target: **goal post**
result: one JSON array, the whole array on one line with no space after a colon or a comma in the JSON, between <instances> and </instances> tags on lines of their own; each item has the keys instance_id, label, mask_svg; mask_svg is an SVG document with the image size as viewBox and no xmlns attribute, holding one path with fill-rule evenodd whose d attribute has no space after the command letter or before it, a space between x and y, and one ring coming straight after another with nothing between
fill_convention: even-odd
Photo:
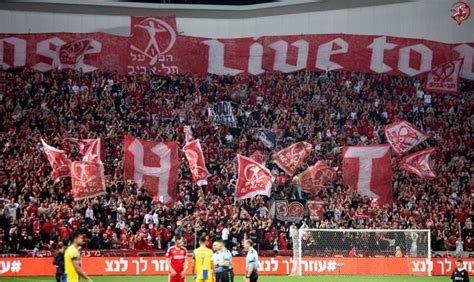
<instances>
[{"instance_id":1,"label":"goal post","mask_svg":"<svg viewBox=\"0 0 474 282\"><path fill-rule=\"evenodd\" d=\"M301 229L293 237L293 268L290 274L299 276L307 274L358 274L362 275L367 274L397 275L401 274L420 275L431 275L432 266L431 261L431 245L430 230L410 229ZM421 269L416 265L417 273L413 272L414 265L423 264ZM324 269L316 264L321 262L324 263ZM331 268L325 266L327 262L331 263ZM383 273L386 268L388 273Z\"/></svg>"}]
</instances>

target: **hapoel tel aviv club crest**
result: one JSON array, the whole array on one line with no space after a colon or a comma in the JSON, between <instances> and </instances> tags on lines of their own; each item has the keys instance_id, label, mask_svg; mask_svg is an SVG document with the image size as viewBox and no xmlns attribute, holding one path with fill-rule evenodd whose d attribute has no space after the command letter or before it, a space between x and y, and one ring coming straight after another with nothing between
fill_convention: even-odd
<instances>
[{"instance_id":1,"label":"hapoel tel aviv club crest","mask_svg":"<svg viewBox=\"0 0 474 282\"><path fill-rule=\"evenodd\" d=\"M176 35L174 17L170 19L171 23L162 18L150 17L132 17L132 35L134 39L130 45L130 50L134 60L140 62L147 62L150 66L154 66L159 61L170 61L173 59L166 57L167 53L172 49L175 44L177 35Z\"/></svg>"},{"instance_id":2,"label":"hapoel tel aviv club crest","mask_svg":"<svg viewBox=\"0 0 474 282\"><path fill-rule=\"evenodd\" d=\"M470 17L471 13L471 7L464 1L458 1L460 2L456 2L452 5L450 10L452 14L451 16L454 21L459 25L460 25Z\"/></svg>"},{"instance_id":3,"label":"hapoel tel aviv club crest","mask_svg":"<svg viewBox=\"0 0 474 282\"><path fill-rule=\"evenodd\" d=\"M241 155L237 155L238 165L238 177L236 187L236 191L235 196L236 200L251 198L257 195L265 195L269 196L271 192L272 181L272 177L271 173L267 168L255 161L249 158L245 157Z\"/></svg>"}]
</instances>

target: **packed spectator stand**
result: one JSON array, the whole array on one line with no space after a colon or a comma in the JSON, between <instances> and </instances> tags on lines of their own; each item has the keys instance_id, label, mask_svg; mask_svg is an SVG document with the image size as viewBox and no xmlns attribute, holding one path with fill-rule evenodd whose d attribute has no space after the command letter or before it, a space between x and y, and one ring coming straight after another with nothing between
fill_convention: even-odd
<instances>
[{"instance_id":1,"label":"packed spectator stand","mask_svg":"<svg viewBox=\"0 0 474 282\"><path fill-rule=\"evenodd\" d=\"M262 152L267 166L276 177L272 190L272 198L296 198L290 187L290 179L271 160L271 152L256 137L255 128L267 128L278 134L278 149L299 141L309 141L315 149L299 172L321 159L333 167L341 166L341 146L387 143L382 130L385 124L402 118L433 135L423 146L436 146L440 148L435 156L437 179L430 181L421 179L398 168L397 161L393 159L393 206L380 207L343 184L340 174L315 197L325 201L324 220L314 222L308 217L298 224L316 228L342 228L431 229L432 249L436 251L455 250L461 235L464 251L474 251L471 202L473 143L472 133L474 84L463 80L459 95L424 94L422 80L408 77L355 73L303 71L291 74L269 73L256 76L202 76L186 75L163 77L150 73L126 76L113 72L102 71L86 74L80 72L55 70L49 73L41 73L28 69L0 71L0 103L2 167L0 193L0 253L26 254L28 250L36 255L42 250L52 250L59 241L66 241L72 231L82 230L87 238L86 250L108 249L165 250L178 226L184 229L188 248L194 248L196 236L206 233L210 241L228 235L228 245L236 254L241 251L241 241L245 238L253 238L260 250L286 251L292 248L290 224L269 218L268 197L260 196L250 200L233 202L233 189L236 179L236 153L248 156L258 149ZM183 125L192 125L194 137L200 138L211 177L208 185L201 188L194 184L185 161L179 162L178 201L171 207L162 205L135 184L123 181L123 134L157 141L184 140ZM41 150L40 137L53 146L62 147L63 137L88 138L104 138L106 146L105 168L107 195L85 201L74 201L71 196L71 183L66 178L55 183L50 176L50 166ZM238 122L237 128L215 127L208 121L207 106L218 101L232 101ZM69 155L77 159L79 154L71 147Z\"/></svg>"}]
</instances>

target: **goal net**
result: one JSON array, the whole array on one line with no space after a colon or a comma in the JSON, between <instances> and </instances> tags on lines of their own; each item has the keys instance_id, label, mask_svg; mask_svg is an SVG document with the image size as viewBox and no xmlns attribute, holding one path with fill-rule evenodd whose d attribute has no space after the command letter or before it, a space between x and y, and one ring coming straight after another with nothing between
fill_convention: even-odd
<instances>
[{"instance_id":1,"label":"goal net","mask_svg":"<svg viewBox=\"0 0 474 282\"><path fill-rule=\"evenodd\" d=\"M292 275L334 274L361 275L431 275L431 246L429 230L411 230L351 229L299 229L297 236L293 236L294 253Z\"/></svg>"}]
</instances>

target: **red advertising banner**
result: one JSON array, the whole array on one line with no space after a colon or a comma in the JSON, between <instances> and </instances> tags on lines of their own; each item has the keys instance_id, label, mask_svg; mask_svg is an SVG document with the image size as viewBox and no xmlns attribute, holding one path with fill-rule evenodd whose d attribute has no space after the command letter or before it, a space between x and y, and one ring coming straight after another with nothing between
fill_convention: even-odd
<instances>
[{"instance_id":1,"label":"red advertising banner","mask_svg":"<svg viewBox=\"0 0 474 282\"><path fill-rule=\"evenodd\" d=\"M304 275L420 275L427 276L430 269L433 275L440 275L449 276L455 268L456 258L433 258L431 262L426 259L414 258L316 258L304 258L302 262L302 271ZM167 275L169 270L166 265L166 257L85 257L81 259L83 269L90 275L94 276L99 275ZM0 277L5 276L52 276L56 273L52 262L52 258L0 258ZM259 257L258 271L260 275L289 275L297 266L292 257ZM245 257L233 257L234 273L242 276L245 272ZM474 258L463 258L465 268L470 274L474 269ZM190 267L187 274L191 274ZM190 264L192 259L188 257Z\"/></svg>"},{"instance_id":2,"label":"red advertising banner","mask_svg":"<svg viewBox=\"0 0 474 282\"><path fill-rule=\"evenodd\" d=\"M102 33L52 33L30 34L0 34L0 69L27 66L39 71L47 71L57 68L71 68L88 72L93 71L98 68L116 70L122 73L139 73L150 70L160 74L188 73L199 74L211 73L235 75L241 73L256 74L275 71L288 73L304 69L324 71L354 71L413 76L426 75L437 66L462 58L464 62L461 68L460 77L467 79L474 80L473 62L474 58L474 42L454 44L449 44L425 40L373 35L359 35L337 34L281 36L263 36L258 38L212 39L184 36L177 33L175 17L131 17L131 36L126 37Z\"/></svg>"}]
</instances>

